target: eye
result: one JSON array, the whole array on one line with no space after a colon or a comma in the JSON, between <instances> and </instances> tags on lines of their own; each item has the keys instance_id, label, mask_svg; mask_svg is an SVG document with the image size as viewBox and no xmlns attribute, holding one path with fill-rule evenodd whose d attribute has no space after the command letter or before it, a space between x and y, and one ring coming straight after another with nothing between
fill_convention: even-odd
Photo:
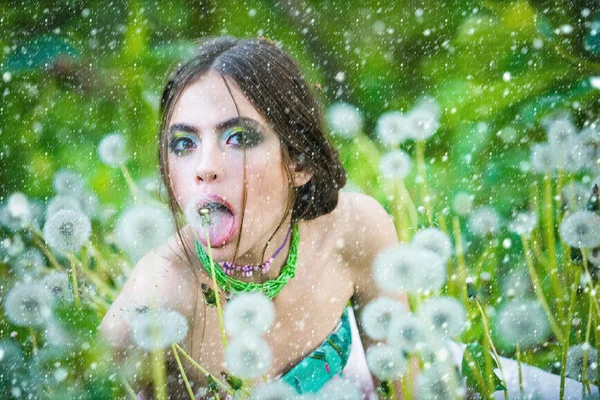
<instances>
[{"instance_id":1,"label":"eye","mask_svg":"<svg viewBox=\"0 0 600 400\"><path fill-rule=\"evenodd\" d=\"M185 136L177 136L172 138L169 144L170 151L178 155L186 153L191 149L196 147L195 141L189 137Z\"/></svg>"},{"instance_id":2,"label":"eye","mask_svg":"<svg viewBox=\"0 0 600 400\"><path fill-rule=\"evenodd\" d=\"M244 147L248 148L256 146L262 140L262 136L258 132L238 127L229 130L226 143L234 146L243 148Z\"/></svg>"}]
</instances>

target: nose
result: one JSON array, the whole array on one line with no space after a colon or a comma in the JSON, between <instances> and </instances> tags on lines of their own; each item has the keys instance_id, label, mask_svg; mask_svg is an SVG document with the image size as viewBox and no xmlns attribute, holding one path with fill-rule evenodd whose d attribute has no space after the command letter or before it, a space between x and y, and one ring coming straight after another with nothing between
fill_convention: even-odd
<instances>
[{"instance_id":1,"label":"nose","mask_svg":"<svg viewBox=\"0 0 600 400\"><path fill-rule=\"evenodd\" d=\"M214 144L203 143L203 147L201 152L201 157L196 166L196 182L206 182L204 183L214 182L222 178L224 161L224 153Z\"/></svg>"}]
</instances>

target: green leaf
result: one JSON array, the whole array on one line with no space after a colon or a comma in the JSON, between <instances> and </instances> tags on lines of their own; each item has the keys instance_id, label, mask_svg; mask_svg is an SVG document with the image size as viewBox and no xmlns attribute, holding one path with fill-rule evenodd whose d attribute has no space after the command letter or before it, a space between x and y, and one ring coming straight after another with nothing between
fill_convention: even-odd
<instances>
[{"instance_id":1,"label":"green leaf","mask_svg":"<svg viewBox=\"0 0 600 400\"><path fill-rule=\"evenodd\" d=\"M463 376L467 378L466 384L468 389L483 395L489 392L489 390L486 386L489 382L485 375L486 367L486 362L485 355L486 351L480 344L475 342L467 345L463 357L461 367ZM501 380L493 371L493 375L492 379L494 387L494 391L501 390L506 390ZM498 368L498 365L492 357L489 362L491 362L492 370Z\"/></svg>"}]
</instances>

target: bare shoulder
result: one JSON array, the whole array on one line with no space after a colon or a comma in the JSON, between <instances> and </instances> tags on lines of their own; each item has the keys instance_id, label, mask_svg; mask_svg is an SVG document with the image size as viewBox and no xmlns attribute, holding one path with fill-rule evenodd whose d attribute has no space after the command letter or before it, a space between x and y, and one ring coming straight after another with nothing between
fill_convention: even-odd
<instances>
[{"instance_id":1,"label":"bare shoulder","mask_svg":"<svg viewBox=\"0 0 600 400\"><path fill-rule=\"evenodd\" d=\"M391 217L377 200L367 194L340 191L338 205L333 213L335 222L340 227L344 241L344 257L350 265L371 265L372 260L379 251L398 242L398 236Z\"/></svg>"},{"instance_id":2,"label":"bare shoulder","mask_svg":"<svg viewBox=\"0 0 600 400\"><path fill-rule=\"evenodd\" d=\"M107 312L100 326L100 331L115 347L122 348L128 346L130 341L130 332L129 321L133 313L148 307L153 307L174 310L181 313L189 319L193 316L197 285L197 278L189 264L185 264L181 247L176 237L172 236L166 242L150 251L136 263L121 291Z\"/></svg>"}]
</instances>

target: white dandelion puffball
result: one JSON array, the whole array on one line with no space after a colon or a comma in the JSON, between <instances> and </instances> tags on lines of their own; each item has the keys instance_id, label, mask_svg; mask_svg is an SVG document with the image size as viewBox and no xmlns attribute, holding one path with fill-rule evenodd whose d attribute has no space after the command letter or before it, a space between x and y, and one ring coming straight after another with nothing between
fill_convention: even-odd
<instances>
[{"instance_id":1,"label":"white dandelion puffball","mask_svg":"<svg viewBox=\"0 0 600 400\"><path fill-rule=\"evenodd\" d=\"M535 300L525 299L516 299L505 304L497 314L497 333L509 343L517 343L524 348L542 343L551 333L549 322L547 317L539 303Z\"/></svg>"},{"instance_id":2,"label":"white dandelion puffball","mask_svg":"<svg viewBox=\"0 0 600 400\"><path fill-rule=\"evenodd\" d=\"M15 325L20 326L39 326L45 324L51 315L48 292L36 281L31 283L16 283L10 290L4 300L4 307L6 316L9 321Z\"/></svg>"},{"instance_id":3,"label":"white dandelion puffball","mask_svg":"<svg viewBox=\"0 0 600 400\"><path fill-rule=\"evenodd\" d=\"M473 203L473 195L465 192L459 192L454 196L453 203L453 210L459 215L463 216L467 215L472 211Z\"/></svg>"},{"instance_id":4,"label":"white dandelion puffball","mask_svg":"<svg viewBox=\"0 0 600 400\"><path fill-rule=\"evenodd\" d=\"M492 208L487 206L483 206L475 210L470 214L468 224L469 230L475 235L483 237L497 233L500 229L501 221L499 214Z\"/></svg>"},{"instance_id":5,"label":"white dandelion puffball","mask_svg":"<svg viewBox=\"0 0 600 400\"><path fill-rule=\"evenodd\" d=\"M361 321L366 334L373 339L378 340L382 340L388 337L388 333L390 326L395 319L403 316L406 312L403 305L399 301L388 298L379 297L373 300L366 305L362 311L361 316Z\"/></svg>"},{"instance_id":6,"label":"white dandelion puffball","mask_svg":"<svg viewBox=\"0 0 600 400\"><path fill-rule=\"evenodd\" d=\"M298 397L294 388L282 381L270 381L252 389L251 399L256 400L292 400Z\"/></svg>"},{"instance_id":7,"label":"white dandelion puffball","mask_svg":"<svg viewBox=\"0 0 600 400\"><path fill-rule=\"evenodd\" d=\"M230 335L242 335L249 331L259 334L265 333L273 323L275 316L275 308L272 301L261 292L251 292L237 294L225 306L223 315L225 328Z\"/></svg>"},{"instance_id":8,"label":"white dandelion puffball","mask_svg":"<svg viewBox=\"0 0 600 400\"><path fill-rule=\"evenodd\" d=\"M425 228L417 232L411 240L411 245L417 247L426 249L436 254L446 263L450 258L452 253L452 245L450 239L446 233L436 228Z\"/></svg>"},{"instance_id":9,"label":"white dandelion puffball","mask_svg":"<svg viewBox=\"0 0 600 400\"><path fill-rule=\"evenodd\" d=\"M434 333L439 334L445 337L453 338L459 335L465 328L467 320L467 314L464 305L454 298L446 296L434 298L426 300L419 309L418 314Z\"/></svg>"},{"instance_id":10,"label":"white dandelion puffball","mask_svg":"<svg viewBox=\"0 0 600 400\"><path fill-rule=\"evenodd\" d=\"M547 125L547 134L549 143L555 151L565 149L573 143L576 139L577 130L571 120L562 118L551 122Z\"/></svg>"},{"instance_id":11,"label":"white dandelion puffball","mask_svg":"<svg viewBox=\"0 0 600 400\"><path fill-rule=\"evenodd\" d=\"M592 382L596 381L598 377L598 350L586 343L570 346L567 354L566 375L569 377L582 382L584 359L584 353L587 352L586 369L586 380Z\"/></svg>"},{"instance_id":12,"label":"white dandelion puffball","mask_svg":"<svg viewBox=\"0 0 600 400\"><path fill-rule=\"evenodd\" d=\"M378 286L383 290L400 294L404 292L417 293L423 291L440 289L446 281L446 270L445 265L442 259L434 253L425 249L400 244L383 250L376 256L373 266L373 276Z\"/></svg>"},{"instance_id":13,"label":"white dandelion puffball","mask_svg":"<svg viewBox=\"0 0 600 400\"><path fill-rule=\"evenodd\" d=\"M9 212L12 217L24 220L30 220L30 211L29 202L27 198L22 192L16 192L11 194L8 198L7 203L7 208Z\"/></svg>"},{"instance_id":14,"label":"white dandelion puffball","mask_svg":"<svg viewBox=\"0 0 600 400\"><path fill-rule=\"evenodd\" d=\"M570 211L576 211L585 209L587 205L588 200L591 196L591 192L590 188L586 185L582 183L578 182L570 182L565 185L561 191L561 195L563 203L567 205Z\"/></svg>"},{"instance_id":15,"label":"white dandelion puffball","mask_svg":"<svg viewBox=\"0 0 600 400\"><path fill-rule=\"evenodd\" d=\"M117 239L117 244L130 255L133 260L136 261L153 248L166 240L174 231L174 226L171 215L165 207L145 204L131 206L121 213L115 227L115 235Z\"/></svg>"},{"instance_id":16,"label":"white dandelion puffball","mask_svg":"<svg viewBox=\"0 0 600 400\"><path fill-rule=\"evenodd\" d=\"M536 144L532 145L531 150L531 157L530 161L531 165L533 171L542 174L549 174L553 173L556 169L558 164L558 158L555 150L550 144L546 143Z\"/></svg>"},{"instance_id":17,"label":"white dandelion puffball","mask_svg":"<svg viewBox=\"0 0 600 400\"><path fill-rule=\"evenodd\" d=\"M72 252L77 252L89 240L91 233L91 224L89 218L80 211L64 209L56 212L48 217L44 226L43 235L45 241L54 250L65 253Z\"/></svg>"},{"instance_id":18,"label":"white dandelion puffball","mask_svg":"<svg viewBox=\"0 0 600 400\"><path fill-rule=\"evenodd\" d=\"M525 237L529 237L537 225L538 223L538 217L536 213L532 212L519 212L515 217L508 225L509 230L519 235L524 235Z\"/></svg>"},{"instance_id":19,"label":"white dandelion puffball","mask_svg":"<svg viewBox=\"0 0 600 400\"><path fill-rule=\"evenodd\" d=\"M14 261L11 265L18 276L22 278L27 277L35 278L41 274L46 264L45 258L39 249L32 247L24 250Z\"/></svg>"},{"instance_id":20,"label":"white dandelion puffball","mask_svg":"<svg viewBox=\"0 0 600 400\"><path fill-rule=\"evenodd\" d=\"M133 315L130 323L132 328L133 338L136 344L142 349L147 351L151 351L155 349L163 349L167 348L173 343L179 343L186 337L188 330L188 321L183 315L176 311L168 310L159 310L156 312L149 311L138 313Z\"/></svg>"},{"instance_id":21,"label":"white dandelion puffball","mask_svg":"<svg viewBox=\"0 0 600 400\"><path fill-rule=\"evenodd\" d=\"M407 365L406 359L399 350L389 345L384 345L382 346L373 346L368 349L366 355L368 367L371 372L380 380L393 380L398 379L402 376L406 369Z\"/></svg>"},{"instance_id":22,"label":"white dandelion puffball","mask_svg":"<svg viewBox=\"0 0 600 400\"><path fill-rule=\"evenodd\" d=\"M525 297L534 295L534 289L531 280L527 271L525 268L515 268L506 274L502 282L501 287L504 294L509 298L520 297Z\"/></svg>"},{"instance_id":23,"label":"white dandelion puffball","mask_svg":"<svg viewBox=\"0 0 600 400\"><path fill-rule=\"evenodd\" d=\"M564 218L560 225L559 233L561 237L569 246L577 248L594 248L600 246L600 217L592 211L582 210L573 213Z\"/></svg>"},{"instance_id":24,"label":"white dandelion puffball","mask_svg":"<svg viewBox=\"0 0 600 400\"><path fill-rule=\"evenodd\" d=\"M357 385L348 379L343 378L341 379L335 379L331 381L320 391L321 399L334 400L362 400L362 395Z\"/></svg>"},{"instance_id":25,"label":"white dandelion puffball","mask_svg":"<svg viewBox=\"0 0 600 400\"><path fill-rule=\"evenodd\" d=\"M47 275L42 279L41 284L45 289L51 296L53 301L60 303L64 303L72 301L73 297L73 293L69 287L69 278L67 274L63 272L52 272Z\"/></svg>"},{"instance_id":26,"label":"white dandelion puffball","mask_svg":"<svg viewBox=\"0 0 600 400\"><path fill-rule=\"evenodd\" d=\"M417 141L424 141L430 138L439 129L440 125L439 116L429 108L425 107L417 107L408 112L407 116L409 125L408 132L409 137Z\"/></svg>"},{"instance_id":27,"label":"white dandelion puffball","mask_svg":"<svg viewBox=\"0 0 600 400\"><path fill-rule=\"evenodd\" d=\"M259 377L268 371L271 365L272 353L271 349L267 342L259 336L250 332L242 337L234 338L228 345L225 351L225 361L230 372L234 375L242 379L251 379Z\"/></svg>"},{"instance_id":28,"label":"white dandelion puffball","mask_svg":"<svg viewBox=\"0 0 600 400\"><path fill-rule=\"evenodd\" d=\"M388 337L390 342L395 348L403 350L409 353L422 350L427 343L428 334L422 320L415 315L406 313L402 316L394 320L389 329Z\"/></svg>"},{"instance_id":29,"label":"white dandelion puffball","mask_svg":"<svg viewBox=\"0 0 600 400\"><path fill-rule=\"evenodd\" d=\"M379 169L382 176L386 179L404 179L410 174L412 167L412 161L409 155L402 150L393 150L382 156L379 165Z\"/></svg>"},{"instance_id":30,"label":"white dandelion puffball","mask_svg":"<svg viewBox=\"0 0 600 400\"><path fill-rule=\"evenodd\" d=\"M56 172L53 178L52 185L55 191L59 195L75 195L84 191L85 184L81 175L77 173L72 170L64 168L66 169L61 169Z\"/></svg>"},{"instance_id":31,"label":"white dandelion puffball","mask_svg":"<svg viewBox=\"0 0 600 400\"><path fill-rule=\"evenodd\" d=\"M353 105L343 102L339 102L331 105L328 109L326 115L329 125L334 135L346 138L352 138L358 135L363 130L363 118L359 109Z\"/></svg>"},{"instance_id":32,"label":"white dandelion puffball","mask_svg":"<svg viewBox=\"0 0 600 400\"><path fill-rule=\"evenodd\" d=\"M417 379L417 387L418 399L423 400L435 400L458 399L463 398L466 393L466 389L462 383L460 378L455 370L450 368L445 368L436 365L429 368L426 368L421 371Z\"/></svg>"},{"instance_id":33,"label":"white dandelion puffball","mask_svg":"<svg viewBox=\"0 0 600 400\"><path fill-rule=\"evenodd\" d=\"M398 111L390 111L384 113L378 118L375 130L376 130L376 134L380 142L385 146L389 148L395 148L409 138L408 131L408 126L409 122L407 117L402 113Z\"/></svg>"},{"instance_id":34,"label":"white dandelion puffball","mask_svg":"<svg viewBox=\"0 0 600 400\"><path fill-rule=\"evenodd\" d=\"M71 210L82 211L81 205L78 199L72 196L68 195L58 195L51 199L47 206L46 213L47 217L52 215L61 210Z\"/></svg>"},{"instance_id":35,"label":"white dandelion puffball","mask_svg":"<svg viewBox=\"0 0 600 400\"><path fill-rule=\"evenodd\" d=\"M125 138L121 134L113 133L114 134L109 134L103 137L100 142L98 148L98 153L102 162L107 165L112 166L118 166L125 163L127 161L128 157Z\"/></svg>"}]
</instances>

